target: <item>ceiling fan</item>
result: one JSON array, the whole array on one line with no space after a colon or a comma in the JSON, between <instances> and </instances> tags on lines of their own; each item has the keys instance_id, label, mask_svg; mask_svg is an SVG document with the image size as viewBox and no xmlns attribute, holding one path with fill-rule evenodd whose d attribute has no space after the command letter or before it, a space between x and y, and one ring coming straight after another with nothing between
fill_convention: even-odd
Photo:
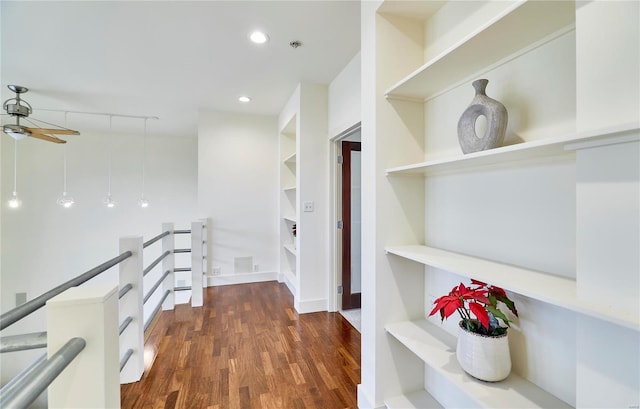
<instances>
[{"instance_id":1,"label":"ceiling fan","mask_svg":"<svg viewBox=\"0 0 640 409\"><path fill-rule=\"evenodd\" d=\"M3 104L3 108L8 114L16 119L16 124L7 124L2 127L3 132L17 140L27 137L31 137L56 143L66 143L66 141L53 135L79 135L78 131L69 129L37 120L35 121L46 123L46 124L55 126L58 128L27 127L20 124L21 118L33 123L33 121L27 119L32 112L32 108L29 103L21 99L21 94L26 93L28 88L17 85L7 85L11 91L15 92L16 96L7 100Z\"/></svg>"}]
</instances>

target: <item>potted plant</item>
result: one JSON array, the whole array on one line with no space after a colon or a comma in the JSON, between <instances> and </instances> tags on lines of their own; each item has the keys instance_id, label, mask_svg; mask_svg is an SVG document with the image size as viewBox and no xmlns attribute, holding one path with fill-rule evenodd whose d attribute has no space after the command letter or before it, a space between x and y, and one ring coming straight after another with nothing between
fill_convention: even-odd
<instances>
[{"instance_id":1,"label":"potted plant","mask_svg":"<svg viewBox=\"0 0 640 409\"><path fill-rule=\"evenodd\" d=\"M502 288L494 286L472 279L469 288L462 283L453 288L448 295L442 296L434 301L435 306L428 316L439 313L442 321L457 311L461 317L456 352L457 359L464 370L471 375L479 379L487 381L498 381L507 377L511 369L507 330L510 325L508 317L498 308L498 303L502 303L516 316L518 315L514 302L508 298L507 294ZM498 320L502 321L505 326L501 326Z\"/></svg>"}]
</instances>

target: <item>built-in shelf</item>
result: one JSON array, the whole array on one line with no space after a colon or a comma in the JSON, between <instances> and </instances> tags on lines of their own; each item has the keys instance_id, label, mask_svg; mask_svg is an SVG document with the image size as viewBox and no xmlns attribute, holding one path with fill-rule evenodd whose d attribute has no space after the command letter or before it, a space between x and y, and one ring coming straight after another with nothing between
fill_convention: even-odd
<instances>
[{"instance_id":1,"label":"built-in shelf","mask_svg":"<svg viewBox=\"0 0 640 409\"><path fill-rule=\"evenodd\" d=\"M413 392L398 396L385 400L385 406L389 409L438 409L443 408L430 394L423 390Z\"/></svg>"},{"instance_id":2,"label":"built-in shelf","mask_svg":"<svg viewBox=\"0 0 640 409\"><path fill-rule=\"evenodd\" d=\"M292 254L292 255L297 256L297 252L295 246L294 248L293 244L284 244L283 246L285 249L286 250Z\"/></svg>"},{"instance_id":3,"label":"built-in shelf","mask_svg":"<svg viewBox=\"0 0 640 409\"><path fill-rule=\"evenodd\" d=\"M557 1L531 1L521 0L513 3L501 13L430 60L386 91L387 97L396 97L423 100L515 53L574 23L575 19L575 6L573 2Z\"/></svg>"},{"instance_id":4,"label":"built-in shelf","mask_svg":"<svg viewBox=\"0 0 640 409\"><path fill-rule=\"evenodd\" d=\"M290 187L285 188L282 190L286 193L295 192L296 188L296 186L292 186Z\"/></svg>"},{"instance_id":5,"label":"built-in shelf","mask_svg":"<svg viewBox=\"0 0 640 409\"><path fill-rule=\"evenodd\" d=\"M296 154L295 152L285 158L283 161L286 164L292 164L296 163Z\"/></svg>"},{"instance_id":6,"label":"built-in shelf","mask_svg":"<svg viewBox=\"0 0 640 409\"><path fill-rule=\"evenodd\" d=\"M284 220L291 223L296 223L296 219L289 217L285 217L287 216L283 217Z\"/></svg>"},{"instance_id":7,"label":"built-in shelf","mask_svg":"<svg viewBox=\"0 0 640 409\"><path fill-rule=\"evenodd\" d=\"M443 172L462 171L468 168L509 162L514 161L547 157L562 154L581 147L590 147L595 144L628 142L632 140L640 140L640 126L637 122L607 128L576 133L539 140L511 145L483 151L429 160L424 162L386 169L387 175L420 174L429 175Z\"/></svg>"},{"instance_id":8,"label":"built-in shelf","mask_svg":"<svg viewBox=\"0 0 640 409\"><path fill-rule=\"evenodd\" d=\"M384 248L386 252L420 263L448 271L465 277L472 278L498 286L515 293L600 319L625 327L640 331L640 319L638 311L631 311L627 308L621 310L610 304L605 304L608 300L601 300L604 304L599 304L591 300L583 300L578 298L575 280L546 273L466 255L431 247L419 245L411 246L392 246Z\"/></svg>"},{"instance_id":9,"label":"built-in shelf","mask_svg":"<svg viewBox=\"0 0 640 409\"><path fill-rule=\"evenodd\" d=\"M422 360L458 388L459 392L464 393L481 407L490 408L571 408L571 406L523 378L514 373L510 374L505 380L493 383L480 381L468 375L458 364L455 354L456 338L437 326L425 320L393 323L385 326L386 331Z\"/></svg>"}]
</instances>

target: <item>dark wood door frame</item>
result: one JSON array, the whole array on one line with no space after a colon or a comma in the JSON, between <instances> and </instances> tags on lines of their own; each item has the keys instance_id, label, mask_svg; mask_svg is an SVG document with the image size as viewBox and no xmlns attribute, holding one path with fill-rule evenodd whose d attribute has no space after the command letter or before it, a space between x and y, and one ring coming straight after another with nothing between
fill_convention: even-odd
<instances>
[{"instance_id":1,"label":"dark wood door frame","mask_svg":"<svg viewBox=\"0 0 640 409\"><path fill-rule=\"evenodd\" d=\"M342 219L343 223L342 236L342 284L343 288L342 299L342 309L360 308L361 304L361 293L351 294L351 287L351 214L351 152L356 151L361 151L361 142L356 142L342 141L342 154L343 158L342 169Z\"/></svg>"}]
</instances>

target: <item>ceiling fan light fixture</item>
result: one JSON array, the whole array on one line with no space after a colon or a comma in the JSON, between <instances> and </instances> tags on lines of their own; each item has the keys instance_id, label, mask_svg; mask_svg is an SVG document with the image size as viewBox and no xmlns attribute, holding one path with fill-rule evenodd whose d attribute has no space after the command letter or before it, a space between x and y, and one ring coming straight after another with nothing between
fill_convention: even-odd
<instances>
[{"instance_id":1,"label":"ceiling fan light fixture","mask_svg":"<svg viewBox=\"0 0 640 409\"><path fill-rule=\"evenodd\" d=\"M269 41L269 37L266 33L259 31L253 31L249 36L250 40L254 43L259 44L263 44Z\"/></svg>"},{"instance_id":2,"label":"ceiling fan light fixture","mask_svg":"<svg viewBox=\"0 0 640 409\"><path fill-rule=\"evenodd\" d=\"M31 134L32 133L18 125L4 125L3 128L3 132L10 136L16 140L19 140L23 139Z\"/></svg>"},{"instance_id":3,"label":"ceiling fan light fixture","mask_svg":"<svg viewBox=\"0 0 640 409\"><path fill-rule=\"evenodd\" d=\"M147 208L149 205L149 201L143 197L143 198L140 199L138 203L141 208Z\"/></svg>"}]
</instances>

